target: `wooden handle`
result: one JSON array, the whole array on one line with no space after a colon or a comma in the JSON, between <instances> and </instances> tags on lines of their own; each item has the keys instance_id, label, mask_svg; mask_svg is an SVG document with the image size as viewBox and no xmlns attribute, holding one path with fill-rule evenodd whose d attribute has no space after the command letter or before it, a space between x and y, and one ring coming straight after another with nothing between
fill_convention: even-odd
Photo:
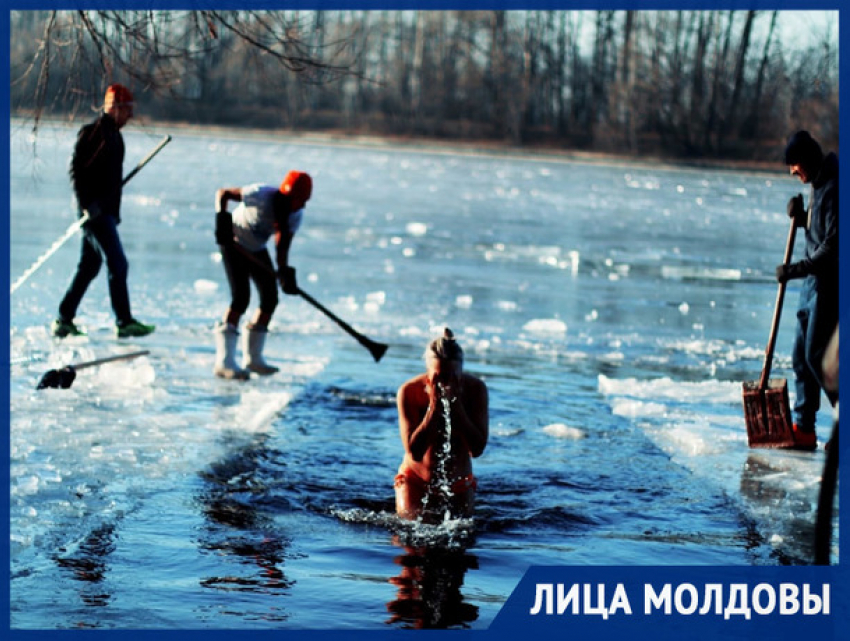
<instances>
[{"instance_id":1,"label":"wooden handle","mask_svg":"<svg viewBox=\"0 0 850 641\"><path fill-rule=\"evenodd\" d=\"M759 389L763 390L767 389L768 382L771 368L781 314L787 282L781 282L778 288L772 325L767 346L762 374L759 383ZM789 265L791 260L796 233L796 220L792 217L784 257L784 265Z\"/></svg>"}]
</instances>

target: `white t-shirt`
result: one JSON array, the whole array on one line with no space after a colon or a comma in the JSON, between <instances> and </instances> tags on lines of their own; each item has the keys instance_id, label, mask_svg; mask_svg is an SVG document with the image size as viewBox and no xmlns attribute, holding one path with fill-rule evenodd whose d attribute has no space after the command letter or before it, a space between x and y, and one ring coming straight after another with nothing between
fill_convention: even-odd
<instances>
[{"instance_id":1,"label":"white t-shirt","mask_svg":"<svg viewBox=\"0 0 850 641\"><path fill-rule=\"evenodd\" d=\"M275 194L279 191L277 187L265 185L257 183L242 188L242 200L232 213L233 226L236 242L251 251L259 251L263 249L274 232L274 209L273 205ZM288 232L292 234L296 233L300 226L303 218L303 208L289 214L287 221Z\"/></svg>"}]
</instances>

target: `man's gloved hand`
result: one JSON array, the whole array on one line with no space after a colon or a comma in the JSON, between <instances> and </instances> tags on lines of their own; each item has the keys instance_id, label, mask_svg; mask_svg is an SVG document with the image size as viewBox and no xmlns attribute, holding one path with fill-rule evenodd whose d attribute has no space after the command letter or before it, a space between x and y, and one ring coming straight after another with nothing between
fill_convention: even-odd
<instances>
[{"instance_id":1,"label":"man's gloved hand","mask_svg":"<svg viewBox=\"0 0 850 641\"><path fill-rule=\"evenodd\" d=\"M298 295L299 290L296 279L296 270L292 267L287 266L280 269L278 273L278 276L283 292L289 295Z\"/></svg>"},{"instance_id":2,"label":"man's gloved hand","mask_svg":"<svg viewBox=\"0 0 850 641\"><path fill-rule=\"evenodd\" d=\"M215 235L216 243L222 246L227 246L233 243L233 236L232 215L226 211L220 211L216 213L215 228Z\"/></svg>"},{"instance_id":3,"label":"man's gloved hand","mask_svg":"<svg viewBox=\"0 0 850 641\"><path fill-rule=\"evenodd\" d=\"M100 207L96 202L92 202L88 207L82 208L82 212L87 218L83 224L82 222L82 229L89 229L89 226L91 223L102 215L102 211Z\"/></svg>"},{"instance_id":4,"label":"man's gloved hand","mask_svg":"<svg viewBox=\"0 0 850 641\"><path fill-rule=\"evenodd\" d=\"M789 199L787 207L787 213L790 218L794 219L797 227L805 227L807 220L807 213L804 207L803 198L802 194L799 194Z\"/></svg>"},{"instance_id":5,"label":"man's gloved hand","mask_svg":"<svg viewBox=\"0 0 850 641\"><path fill-rule=\"evenodd\" d=\"M92 202L87 208L83 208L83 212L88 215L88 220L92 221L101 216L102 215L102 211L100 207L96 202Z\"/></svg>"},{"instance_id":6,"label":"man's gloved hand","mask_svg":"<svg viewBox=\"0 0 850 641\"><path fill-rule=\"evenodd\" d=\"M776 271L776 278L779 283L784 283L790 280L803 278L807 275L804 271L800 263L794 263L786 265L785 264L777 266Z\"/></svg>"}]
</instances>

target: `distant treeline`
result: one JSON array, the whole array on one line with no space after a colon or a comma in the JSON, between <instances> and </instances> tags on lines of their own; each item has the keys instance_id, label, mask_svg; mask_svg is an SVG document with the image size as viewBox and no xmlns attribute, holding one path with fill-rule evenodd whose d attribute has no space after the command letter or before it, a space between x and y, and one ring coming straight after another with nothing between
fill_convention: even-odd
<instances>
[{"instance_id":1,"label":"distant treeline","mask_svg":"<svg viewBox=\"0 0 850 641\"><path fill-rule=\"evenodd\" d=\"M784 139L793 129L806 128L831 148L837 147L839 129L837 11L820 33L796 33L792 44L783 40L789 16L777 11L82 11L76 12L16 11L11 13L11 102L13 113L70 117L91 114L108 82L124 82L136 93L139 112L150 118L206 124L484 141L630 154L658 154L682 158L775 159Z\"/></svg>"}]
</instances>

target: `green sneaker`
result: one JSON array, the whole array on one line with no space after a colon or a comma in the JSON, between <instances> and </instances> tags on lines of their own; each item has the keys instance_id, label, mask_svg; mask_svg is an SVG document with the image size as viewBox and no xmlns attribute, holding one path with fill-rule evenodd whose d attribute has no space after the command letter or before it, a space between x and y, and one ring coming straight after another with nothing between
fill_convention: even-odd
<instances>
[{"instance_id":1,"label":"green sneaker","mask_svg":"<svg viewBox=\"0 0 850 641\"><path fill-rule=\"evenodd\" d=\"M123 324L115 326L118 338L142 337L152 333L155 329L155 325L147 325L142 323L132 318L131 320Z\"/></svg>"},{"instance_id":2,"label":"green sneaker","mask_svg":"<svg viewBox=\"0 0 850 641\"><path fill-rule=\"evenodd\" d=\"M61 319L55 319L52 324L51 329L53 337L62 338L69 336L84 336L87 334L71 322L65 321Z\"/></svg>"}]
</instances>

